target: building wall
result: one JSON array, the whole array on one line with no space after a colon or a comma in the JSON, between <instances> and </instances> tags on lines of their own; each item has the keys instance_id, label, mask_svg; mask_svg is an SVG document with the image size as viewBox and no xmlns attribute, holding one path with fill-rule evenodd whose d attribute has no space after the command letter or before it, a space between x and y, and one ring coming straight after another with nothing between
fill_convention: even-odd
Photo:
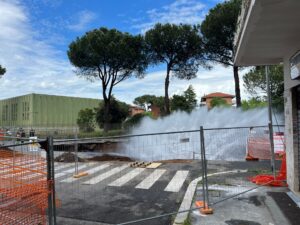
<instances>
[{"instance_id":1,"label":"building wall","mask_svg":"<svg viewBox=\"0 0 300 225\"><path fill-rule=\"evenodd\" d=\"M99 106L100 100L95 99L81 98L58 96L35 94L28 95L12 98L0 101L0 127L16 126L29 127L68 127L77 126L76 121L78 116L78 112L82 109L87 108L94 108ZM17 119L14 118L13 113L15 107L14 104L17 104ZM6 108L8 108L9 113L8 113L10 117L6 118Z\"/></svg>"},{"instance_id":2,"label":"building wall","mask_svg":"<svg viewBox=\"0 0 300 225\"><path fill-rule=\"evenodd\" d=\"M133 116L137 114L141 114L145 112L145 110L144 109L131 107L130 110L130 116Z\"/></svg>"},{"instance_id":3,"label":"building wall","mask_svg":"<svg viewBox=\"0 0 300 225\"><path fill-rule=\"evenodd\" d=\"M32 96L30 95L26 95L24 96L16 97L8 99L2 100L0 102L0 127L3 126L28 126L31 124L32 120Z\"/></svg>"},{"instance_id":4,"label":"building wall","mask_svg":"<svg viewBox=\"0 0 300 225\"><path fill-rule=\"evenodd\" d=\"M290 188L292 190L295 192L299 192L299 175L300 177L299 165L298 136L299 128L297 124L297 108L296 97L294 88L300 84L299 80L290 80L290 67L289 58L284 59L284 82L285 88L284 92L285 110L285 136L287 160L287 181Z\"/></svg>"},{"instance_id":5,"label":"building wall","mask_svg":"<svg viewBox=\"0 0 300 225\"><path fill-rule=\"evenodd\" d=\"M210 110L211 106L211 102L213 98L207 98L206 101L206 105ZM223 98L226 102L227 104L232 105L232 98Z\"/></svg>"}]
</instances>

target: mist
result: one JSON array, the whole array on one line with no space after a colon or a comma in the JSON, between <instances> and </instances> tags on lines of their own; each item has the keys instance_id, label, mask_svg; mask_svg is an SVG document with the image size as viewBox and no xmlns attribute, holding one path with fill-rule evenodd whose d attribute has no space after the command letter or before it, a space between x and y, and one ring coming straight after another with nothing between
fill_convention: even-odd
<instances>
[{"instance_id":1,"label":"mist","mask_svg":"<svg viewBox=\"0 0 300 225\"><path fill-rule=\"evenodd\" d=\"M189 132L175 133L167 134L149 135L130 138L128 143L124 144L122 154L137 160L150 161L177 159L199 159L200 155L200 135L199 130L201 125L205 129L217 128L213 130L204 130L206 155L209 160L217 160L240 161L245 159L247 138L249 134L249 128L229 129L231 130L218 128L240 127L244 127L267 126L263 128L253 128L258 135L266 135L268 123L268 113L267 108L263 108L245 111L235 108L215 108L208 111L206 107L202 107L190 113L182 112L175 112L168 116L156 119L152 119L147 117L142 120L142 122L131 131L131 135L162 133L186 131L191 131ZM273 120L283 125L283 115L277 114Z\"/></svg>"}]
</instances>

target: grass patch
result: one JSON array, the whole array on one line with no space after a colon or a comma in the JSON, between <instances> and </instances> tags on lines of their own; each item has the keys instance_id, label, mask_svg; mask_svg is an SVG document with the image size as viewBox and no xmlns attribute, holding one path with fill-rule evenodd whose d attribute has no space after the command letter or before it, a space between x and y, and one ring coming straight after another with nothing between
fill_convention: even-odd
<instances>
[{"instance_id":1,"label":"grass patch","mask_svg":"<svg viewBox=\"0 0 300 225\"><path fill-rule=\"evenodd\" d=\"M262 174L272 174L272 171L270 170L256 169L249 169L248 172L253 173L257 175Z\"/></svg>"},{"instance_id":2,"label":"grass patch","mask_svg":"<svg viewBox=\"0 0 300 225\"><path fill-rule=\"evenodd\" d=\"M190 217L189 215L185 221L184 221L183 225L192 225L190 218Z\"/></svg>"}]
</instances>

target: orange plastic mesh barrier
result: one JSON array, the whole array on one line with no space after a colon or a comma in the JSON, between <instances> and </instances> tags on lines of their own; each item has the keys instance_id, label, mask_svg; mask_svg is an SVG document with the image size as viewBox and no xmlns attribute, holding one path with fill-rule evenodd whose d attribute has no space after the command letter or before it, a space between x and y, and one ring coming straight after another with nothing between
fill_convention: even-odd
<instances>
[{"instance_id":1,"label":"orange plastic mesh barrier","mask_svg":"<svg viewBox=\"0 0 300 225\"><path fill-rule=\"evenodd\" d=\"M274 179L274 176L270 175L258 175L254 177L250 178L250 181L259 185L265 185L274 186L283 187L287 186L286 179L287 179L286 174L287 176L286 167L286 154L284 153L282 157L282 161L280 170L277 176Z\"/></svg>"},{"instance_id":2,"label":"orange plastic mesh barrier","mask_svg":"<svg viewBox=\"0 0 300 225\"><path fill-rule=\"evenodd\" d=\"M5 134L4 130L1 130L0 128L0 141L4 140L4 138L3 138Z\"/></svg>"},{"instance_id":3,"label":"orange plastic mesh barrier","mask_svg":"<svg viewBox=\"0 0 300 225\"><path fill-rule=\"evenodd\" d=\"M48 193L49 195L46 169L46 160L40 156L40 152L36 152L22 151L24 152L0 149L0 225L22 224L27 225L32 224L41 225L46 224L46 210L48 206Z\"/></svg>"}]
</instances>

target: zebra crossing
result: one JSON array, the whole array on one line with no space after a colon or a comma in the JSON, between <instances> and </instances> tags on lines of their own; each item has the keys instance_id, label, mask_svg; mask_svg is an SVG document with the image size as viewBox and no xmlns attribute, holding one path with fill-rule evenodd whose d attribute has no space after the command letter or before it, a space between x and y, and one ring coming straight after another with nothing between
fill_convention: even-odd
<instances>
[{"instance_id":1,"label":"zebra crossing","mask_svg":"<svg viewBox=\"0 0 300 225\"><path fill-rule=\"evenodd\" d=\"M63 184L70 184L74 182L78 183L81 185L93 185L102 184L108 187L120 187L127 186L131 185L131 181L134 181L134 188L139 189L148 190L155 185L155 183L162 179L163 180L167 180L168 184L163 188L163 191L173 193L179 192L184 184L185 180L188 178L189 172L188 170L169 171L166 169L156 169L134 168L129 167L129 164L118 164L110 163L98 164L96 163L92 164L88 164L80 163L78 166L78 170L83 172L87 172L89 175L78 178L73 177L75 171L74 164L56 163L55 168L55 174L56 184L60 183Z\"/></svg>"}]
</instances>

